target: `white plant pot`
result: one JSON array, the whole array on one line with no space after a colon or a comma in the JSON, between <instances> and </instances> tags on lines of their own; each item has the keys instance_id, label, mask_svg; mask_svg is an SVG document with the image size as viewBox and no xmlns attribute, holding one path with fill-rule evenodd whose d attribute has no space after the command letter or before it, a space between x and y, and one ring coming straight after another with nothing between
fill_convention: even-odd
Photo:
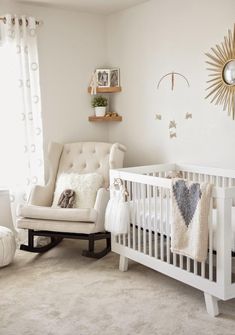
<instances>
[{"instance_id":1,"label":"white plant pot","mask_svg":"<svg viewBox=\"0 0 235 335\"><path fill-rule=\"evenodd\" d=\"M103 107L95 107L95 114L98 118L99 117L105 116L106 110L106 106L101 106Z\"/></svg>"}]
</instances>

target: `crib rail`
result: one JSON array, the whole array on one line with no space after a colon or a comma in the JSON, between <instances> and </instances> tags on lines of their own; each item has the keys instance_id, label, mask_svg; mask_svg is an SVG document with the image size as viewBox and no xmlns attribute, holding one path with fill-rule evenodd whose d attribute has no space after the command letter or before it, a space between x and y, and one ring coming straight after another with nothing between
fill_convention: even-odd
<instances>
[{"instance_id":1,"label":"crib rail","mask_svg":"<svg viewBox=\"0 0 235 335\"><path fill-rule=\"evenodd\" d=\"M111 183L116 178L121 178L124 182L129 194L128 198L131 208L131 222L128 234L124 235L112 236L112 249L114 251L189 284L222 299L232 296L234 289L230 287L234 281L232 274L231 239L232 230L231 228L232 200L235 199L235 188L225 188L225 185L234 186L234 179L231 172L229 177L219 175L215 176L215 170L203 172L202 168L195 168L172 164L166 164L158 166L156 165L145 167L130 168L117 170L111 170ZM172 169L182 172L184 178L193 181L208 181L214 184L212 199L210 207L209 222L208 256L206 262L198 262L188 257L176 254L171 252L170 244L171 226L170 228L171 204L171 180L166 178Z\"/></svg>"}]
</instances>

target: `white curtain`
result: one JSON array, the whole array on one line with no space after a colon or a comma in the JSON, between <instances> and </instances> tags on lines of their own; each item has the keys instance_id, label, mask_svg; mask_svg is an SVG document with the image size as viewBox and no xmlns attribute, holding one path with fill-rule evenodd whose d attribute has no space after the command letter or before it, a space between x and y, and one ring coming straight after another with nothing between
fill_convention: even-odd
<instances>
[{"instance_id":1,"label":"white curtain","mask_svg":"<svg viewBox=\"0 0 235 335\"><path fill-rule=\"evenodd\" d=\"M0 22L0 109L1 113L0 126L0 188L5 188L10 189L13 206L26 201L32 185L44 183L43 141L41 111L41 103L39 77L39 70L37 44L37 28L35 18L31 17L18 17L9 15L5 15L5 20Z\"/></svg>"}]
</instances>

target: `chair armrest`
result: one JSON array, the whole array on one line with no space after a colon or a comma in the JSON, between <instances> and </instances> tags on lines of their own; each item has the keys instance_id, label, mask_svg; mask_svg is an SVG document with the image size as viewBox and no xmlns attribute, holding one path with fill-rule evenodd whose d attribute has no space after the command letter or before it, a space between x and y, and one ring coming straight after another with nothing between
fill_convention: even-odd
<instances>
[{"instance_id":1,"label":"chair armrest","mask_svg":"<svg viewBox=\"0 0 235 335\"><path fill-rule=\"evenodd\" d=\"M45 186L39 185L34 186L31 191L28 202L29 205L43 206L48 207L52 205L53 198L54 192L55 182L57 174L58 166L61 154L63 149L63 145L58 143L54 143L52 142L49 146L48 152L49 170L49 179L46 185Z\"/></svg>"},{"instance_id":2,"label":"chair armrest","mask_svg":"<svg viewBox=\"0 0 235 335\"><path fill-rule=\"evenodd\" d=\"M100 188L97 192L96 200L95 202L94 209L97 211L98 215L96 223L97 227L96 231L103 231L105 230L104 226L105 214L106 208L110 197L110 193L107 189L103 188Z\"/></svg>"},{"instance_id":3,"label":"chair armrest","mask_svg":"<svg viewBox=\"0 0 235 335\"><path fill-rule=\"evenodd\" d=\"M126 147L124 145L117 143L116 143L112 145L110 153L109 162L110 168L113 169L121 168L123 167L123 163L124 157L126 151Z\"/></svg>"},{"instance_id":4,"label":"chair armrest","mask_svg":"<svg viewBox=\"0 0 235 335\"><path fill-rule=\"evenodd\" d=\"M29 205L44 206L48 207L51 206L53 197L53 194L52 185L40 186L42 185L37 185L33 187L30 194L28 202Z\"/></svg>"}]
</instances>

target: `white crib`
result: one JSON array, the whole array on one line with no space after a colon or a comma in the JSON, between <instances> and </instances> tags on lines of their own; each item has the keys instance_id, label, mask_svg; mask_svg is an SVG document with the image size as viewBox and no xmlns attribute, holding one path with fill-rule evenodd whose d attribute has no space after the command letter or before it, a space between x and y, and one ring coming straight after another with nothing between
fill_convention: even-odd
<instances>
[{"instance_id":1,"label":"white crib","mask_svg":"<svg viewBox=\"0 0 235 335\"><path fill-rule=\"evenodd\" d=\"M235 246L235 171L178 164L164 164L148 166L127 168L110 171L110 182L113 183L118 177L124 182L129 194L129 199L132 213L129 233L116 236L112 235L112 250L120 255L119 269L126 272L128 268L128 259L133 260L203 291L207 310L210 315L214 316L219 315L218 300L226 300L235 298L235 275L232 270L232 264ZM209 220L209 239L208 256L206 262L198 262L188 257L172 253L170 249L170 233L171 179L166 178L170 171L179 171L185 179L199 182L208 181L214 185L212 193Z\"/></svg>"}]
</instances>

